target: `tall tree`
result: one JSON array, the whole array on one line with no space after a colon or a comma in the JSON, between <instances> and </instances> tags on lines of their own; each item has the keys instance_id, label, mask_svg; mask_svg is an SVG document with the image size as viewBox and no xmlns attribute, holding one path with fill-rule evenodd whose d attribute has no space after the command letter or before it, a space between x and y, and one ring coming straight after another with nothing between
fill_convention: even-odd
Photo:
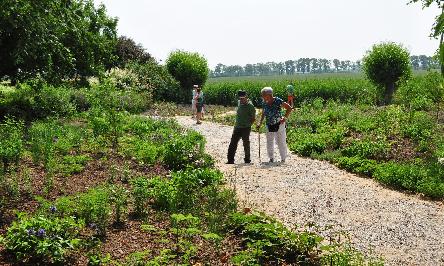
<instances>
[{"instance_id":1,"label":"tall tree","mask_svg":"<svg viewBox=\"0 0 444 266\"><path fill-rule=\"evenodd\" d=\"M340 60L336 59L334 59L333 62L334 67L337 73L338 71L339 73L339 69L341 64L340 65Z\"/></svg>"},{"instance_id":2,"label":"tall tree","mask_svg":"<svg viewBox=\"0 0 444 266\"><path fill-rule=\"evenodd\" d=\"M436 17L435 22L432 28L431 38L432 37L436 38L440 38L440 41L438 49L438 53L440 61L441 67L441 73L444 77L444 1L440 0L410 0L409 4L410 3L414 3L421 2L423 6L423 8L429 7L434 4L436 4L438 8L442 9L441 10L441 14Z\"/></svg>"},{"instance_id":3,"label":"tall tree","mask_svg":"<svg viewBox=\"0 0 444 266\"><path fill-rule=\"evenodd\" d=\"M95 75L112 66L114 59L114 48L117 38L116 33L117 19L107 16L105 6L101 5L96 9L92 0L66 0L62 1L42 0L37 1L31 0L1 0L0 5L0 76L7 76L14 80L25 79L39 75L50 82L57 82L63 79L78 76L86 76Z\"/></svg>"},{"instance_id":4,"label":"tall tree","mask_svg":"<svg viewBox=\"0 0 444 266\"><path fill-rule=\"evenodd\" d=\"M414 70L419 70L420 65L419 61L419 57L417 56L411 56L411 62Z\"/></svg>"},{"instance_id":5,"label":"tall tree","mask_svg":"<svg viewBox=\"0 0 444 266\"><path fill-rule=\"evenodd\" d=\"M245 65L244 70L245 75L248 76L253 76L254 74L254 65L250 64L246 64L248 65Z\"/></svg>"},{"instance_id":6,"label":"tall tree","mask_svg":"<svg viewBox=\"0 0 444 266\"><path fill-rule=\"evenodd\" d=\"M285 71L287 75L291 75L295 74L296 69L295 62L294 60L288 60L286 61L285 62Z\"/></svg>"},{"instance_id":7,"label":"tall tree","mask_svg":"<svg viewBox=\"0 0 444 266\"><path fill-rule=\"evenodd\" d=\"M116 66L120 67L124 67L127 63L132 62L146 63L153 59L152 58L151 55L145 50L141 44L137 44L134 40L126 36L122 36L118 38L115 50L116 60Z\"/></svg>"}]
</instances>

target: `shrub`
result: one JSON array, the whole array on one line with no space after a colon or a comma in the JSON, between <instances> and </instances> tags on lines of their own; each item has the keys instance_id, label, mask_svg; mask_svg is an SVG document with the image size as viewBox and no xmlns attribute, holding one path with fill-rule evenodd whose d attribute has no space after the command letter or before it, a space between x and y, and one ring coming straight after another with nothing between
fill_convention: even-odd
<instances>
[{"instance_id":1,"label":"shrub","mask_svg":"<svg viewBox=\"0 0 444 266\"><path fill-rule=\"evenodd\" d=\"M89 226L93 228L97 229L98 234L102 236L106 235L106 229L111 217L112 212L111 205L111 196L109 190L102 187L91 189L91 190L78 196L75 200L77 204L76 210L78 217L84 219L85 223Z\"/></svg>"},{"instance_id":2,"label":"shrub","mask_svg":"<svg viewBox=\"0 0 444 266\"><path fill-rule=\"evenodd\" d=\"M29 82L17 85L15 90L9 94L0 106L0 118L9 115L29 121L45 118L49 116L69 116L73 114L75 110L75 106L71 101L72 90L70 88L49 86L42 82L30 81Z\"/></svg>"},{"instance_id":3,"label":"shrub","mask_svg":"<svg viewBox=\"0 0 444 266\"><path fill-rule=\"evenodd\" d=\"M289 132L289 146L290 150L302 156L308 157L315 153L320 154L324 152L327 147L327 143L326 142L321 134L313 134L309 133L309 130L305 129L297 129Z\"/></svg>"},{"instance_id":4,"label":"shrub","mask_svg":"<svg viewBox=\"0 0 444 266\"><path fill-rule=\"evenodd\" d=\"M186 52L177 50L171 53L166 61L166 65L169 72L176 80L180 82L181 88L187 92L191 92L192 86L196 84L201 86L205 84L206 80L208 79L209 71L207 60L202 56L197 53Z\"/></svg>"},{"instance_id":5,"label":"shrub","mask_svg":"<svg viewBox=\"0 0 444 266\"><path fill-rule=\"evenodd\" d=\"M385 88L384 95L384 103L389 105L392 101L392 97L396 90L396 83L402 80L406 80L410 78L412 72L409 52L402 46L391 42L374 45L371 51L368 52L363 61L363 69L368 79L378 86Z\"/></svg>"},{"instance_id":6,"label":"shrub","mask_svg":"<svg viewBox=\"0 0 444 266\"><path fill-rule=\"evenodd\" d=\"M442 76L437 72L430 72L423 76L417 77L402 84L399 89L396 95L396 101L403 105L408 111L428 110L432 109L434 104L439 104L443 100L444 88L442 85L443 81Z\"/></svg>"},{"instance_id":7,"label":"shrub","mask_svg":"<svg viewBox=\"0 0 444 266\"><path fill-rule=\"evenodd\" d=\"M57 116L66 117L71 115L75 113L76 108L71 101L72 89L63 87L43 86L43 88L37 91L37 93L34 98L34 102L33 111L35 118L43 118L51 116Z\"/></svg>"},{"instance_id":8,"label":"shrub","mask_svg":"<svg viewBox=\"0 0 444 266\"><path fill-rule=\"evenodd\" d=\"M51 162L55 159L55 148L57 140L62 137L62 133L60 125L52 120L48 120L50 121L34 122L29 130L30 149L34 163L43 163L43 164L47 170L50 166Z\"/></svg>"},{"instance_id":9,"label":"shrub","mask_svg":"<svg viewBox=\"0 0 444 266\"><path fill-rule=\"evenodd\" d=\"M141 216L145 214L148 201L150 194L149 187L150 183L155 182L153 181L149 181L144 177L140 177L133 179L131 182L132 187L132 191L131 191L133 199L134 205L134 211L136 215ZM157 181L157 178L152 179Z\"/></svg>"},{"instance_id":10,"label":"shrub","mask_svg":"<svg viewBox=\"0 0 444 266\"><path fill-rule=\"evenodd\" d=\"M18 163L21 157L24 150L23 139L23 132L24 126L23 122L16 121L8 117L4 122L0 124L0 133L1 131L0 140L0 159L3 164L3 171L6 172L10 164L10 163L14 162Z\"/></svg>"},{"instance_id":11,"label":"shrub","mask_svg":"<svg viewBox=\"0 0 444 266\"><path fill-rule=\"evenodd\" d=\"M169 142L165 145L164 163L174 170L180 170L190 166L196 165L199 160L203 159L205 141L202 135L201 135L196 132L192 131L183 136L174 138Z\"/></svg>"},{"instance_id":12,"label":"shrub","mask_svg":"<svg viewBox=\"0 0 444 266\"><path fill-rule=\"evenodd\" d=\"M381 160L387 158L389 152L391 147L389 143L383 138L379 138L375 140L368 138L360 140L353 140L348 147L342 149L342 155L349 157L356 157L372 159L379 159Z\"/></svg>"},{"instance_id":13,"label":"shrub","mask_svg":"<svg viewBox=\"0 0 444 266\"><path fill-rule=\"evenodd\" d=\"M203 189L207 187L215 186L220 183L222 179L222 175L218 170L206 169L202 169L192 169L176 172L172 174L171 180L156 178L149 181L149 194L153 201L155 207L163 210L172 211L196 211L196 205Z\"/></svg>"},{"instance_id":14,"label":"shrub","mask_svg":"<svg viewBox=\"0 0 444 266\"><path fill-rule=\"evenodd\" d=\"M436 129L436 123L431 116L424 112L414 112L409 122L402 125L401 129L404 136L412 139L418 142L430 139L431 136Z\"/></svg>"},{"instance_id":15,"label":"shrub","mask_svg":"<svg viewBox=\"0 0 444 266\"><path fill-rule=\"evenodd\" d=\"M110 197L110 201L113 205L114 207L115 219L115 223L118 224L122 224L124 217L127 212L128 206L128 197L129 191L124 187L120 185L112 185L107 189L109 189Z\"/></svg>"},{"instance_id":16,"label":"shrub","mask_svg":"<svg viewBox=\"0 0 444 266\"><path fill-rule=\"evenodd\" d=\"M147 88L139 91L143 92L147 90L151 91L154 101L171 101L181 103L189 100L189 95L185 90L180 90L180 86L178 82L174 79L168 71L165 66L160 65L153 61L151 61L145 64L131 63L125 67L137 76L138 82L142 88Z\"/></svg>"},{"instance_id":17,"label":"shrub","mask_svg":"<svg viewBox=\"0 0 444 266\"><path fill-rule=\"evenodd\" d=\"M70 99L71 104L73 105L77 113L78 112L83 112L87 111L91 108L91 104L88 93L85 89L81 89L79 90L73 90Z\"/></svg>"},{"instance_id":18,"label":"shrub","mask_svg":"<svg viewBox=\"0 0 444 266\"><path fill-rule=\"evenodd\" d=\"M147 63L152 59L151 55L147 52L145 50L142 45L136 44L134 40L128 37L124 36L120 36L117 40L115 51L115 55L117 56L116 65L119 67L125 67L127 64L132 62Z\"/></svg>"},{"instance_id":19,"label":"shrub","mask_svg":"<svg viewBox=\"0 0 444 266\"><path fill-rule=\"evenodd\" d=\"M243 238L244 244L249 248L248 251L254 255L257 264L274 264L284 261L287 263L294 263L302 261L310 261L310 254L314 252L323 239L315 234L306 231L295 233L291 231L278 221L266 217L253 214L248 214L234 213L231 219L230 228L239 234Z\"/></svg>"},{"instance_id":20,"label":"shrub","mask_svg":"<svg viewBox=\"0 0 444 266\"><path fill-rule=\"evenodd\" d=\"M154 143L144 139L136 138L126 137L122 139L120 144L123 152L128 158L134 158L140 162L149 165L153 165L157 162L163 158L161 158L163 151L162 146L158 143Z\"/></svg>"},{"instance_id":21,"label":"shrub","mask_svg":"<svg viewBox=\"0 0 444 266\"><path fill-rule=\"evenodd\" d=\"M378 164L375 160L363 159L359 157L341 157L336 159L336 161L339 167L355 173L362 174L366 175L371 177L376 169L378 165Z\"/></svg>"},{"instance_id":22,"label":"shrub","mask_svg":"<svg viewBox=\"0 0 444 266\"><path fill-rule=\"evenodd\" d=\"M374 177L379 181L385 184L390 185L395 187L412 191L416 191L418 184L424 179L428 178L428 172L426 168L422 165L414 164L400 164L392 162L379 165L374 173Z\"/></svg>"},{"instance_id":23,"label":"shrub","mask_svg":"<svg viewBox=\"0 0 444 266\"><path fill-rule=\"evenodd\" d=\"M5 237L2 241L6 249L14 255L18 261L25 263L42 263L47 264L62 263L67 259L69 252L76 249L80 245L79 234L79 230L85 225L80 221L76 221L72 218L48 218L41 216L32 217L30 218L20 214L18 222L16 221L9 227Z\"/></svg>"}]
</instances>

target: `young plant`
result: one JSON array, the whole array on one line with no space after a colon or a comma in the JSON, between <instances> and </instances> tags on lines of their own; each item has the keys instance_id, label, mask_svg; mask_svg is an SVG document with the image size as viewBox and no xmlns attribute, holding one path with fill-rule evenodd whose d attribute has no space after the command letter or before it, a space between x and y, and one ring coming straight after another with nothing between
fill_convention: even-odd
<instances>
[{"instance_id":1,"label":"young plant","mask_svg":"<svg viewBox=\"0 0 444 266\"><path fill-rule=\"evenodd\" d=\"M115 224L120 226L123 222L122 218L126 215L128 207L128 197L129 191L124 188L123 186L117 185L113 185L109 187L110 199L111 203L114 205L115 219Z\"/></svg>"},{"instance_id":2,"label":"young plant","mask_svg":"<svg viewBox=\"0 0 444 266\"><path fill-rule=\"evenodd\" d=\"M144 177L139 177L132 180L132 195L135 208L134 211L135 214L140 217L146 214L146 209L148 200L150 196L149 191L149 181Z\"/></svg>"},{"instance_id":3,"label":"young plant","mask_svg":"<svg viewBox=\"0 0 444 266\"><path fill-rule=\"evenodd\" d=\"M193 238L201 232L199 228L200 221L198 217L195 217L190 214L186 215L180 214L172 214L171 217L173 227L172 232L175 236L176 252L182 254L183 261L186 263L190 263L190 260L197 254L198 248L193 243Z\"/></svg>"},{"instance_id":4,"label":"young plant","mask_svg":"<svg viewBox=\"0 0 444 266\"><path fill-rule=\"evenodd\" d=\"M96 229L99 236L106 236L106 229L110 219L112 212L110 198L110 194L108 190L104 188L98 188L92 189L87 192L79 196L76 201L78 205L77 210L79 217L83 218L88 226L94 229Z\"/></svg>"},{"instance_id":5,"label":"young plant","mask_svg":"<svg viewBox=\"0 0 444 266\"><path fill-rule=\"evenodd\" d=\"M80 243L79 232L84 225L81 221L77 221L73 218L66 218L62 219L56 218L47 218L42 216L32 217L27 217L20 213L19 220L14 222L9 228L4 238L0 242L5 246L6 250L12 254L19 262L52 264L65 262L69 254L69 252L78 248Z\"/></svg>"},{"instance_id":6,"label":"young plant","mask_svg":"<svg viewBox=\"0 0 444 266\"><path fill-rule=\"evenodd\" d=\"M12 162L18 163L22 155L24 150L23 135L23 130L24 126L23 122L14 120L8 117L4 122L0 124L0 160L3 165L3 171L5 174L8 170Z\"/></svg>"}]
</instances>

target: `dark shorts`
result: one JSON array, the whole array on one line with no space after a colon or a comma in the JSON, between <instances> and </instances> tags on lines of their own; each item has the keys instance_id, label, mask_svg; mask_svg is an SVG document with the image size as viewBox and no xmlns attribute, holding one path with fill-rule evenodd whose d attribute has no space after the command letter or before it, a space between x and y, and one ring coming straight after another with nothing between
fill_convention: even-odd
<instances>
[{"instance_id":1,"label":"dark shorts","mask_svg":"<svg viewBox=\"0 0 444 266\"><path fill-rule=\"evenodd\" d=\"M197 112L200 113L201 113L203 109L203 105L201 105L197 104L196 108L197 106Z\"/></svg>"}]
</instances>

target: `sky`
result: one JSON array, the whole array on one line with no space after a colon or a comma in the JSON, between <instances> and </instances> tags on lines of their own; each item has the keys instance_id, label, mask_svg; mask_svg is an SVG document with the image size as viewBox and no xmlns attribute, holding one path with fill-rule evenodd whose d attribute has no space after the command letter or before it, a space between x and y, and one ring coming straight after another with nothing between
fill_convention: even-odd
<instances>
[{"instance_id":1,"label":"sky","mask_svg":"<svg viewBox=\"0 0 444 266\"><path fill-rule=\"evenodd\" d=\"M407 5L408 0L223 0L94 0L97 4L104 3L110 16L119 17L118 34L130 37L143 46L155 59L165 61L171 51L178 49L200 53L208 59L211 68L220 63L228 65L275 61L277 62L304 57L349 60L359 60L376 43L387 41L401 43L414 55L433 55L438 47L438 41L428 37L435 18L439 13L437 6L423 10L420 4Z\"/></svg>"}]
</instances>

